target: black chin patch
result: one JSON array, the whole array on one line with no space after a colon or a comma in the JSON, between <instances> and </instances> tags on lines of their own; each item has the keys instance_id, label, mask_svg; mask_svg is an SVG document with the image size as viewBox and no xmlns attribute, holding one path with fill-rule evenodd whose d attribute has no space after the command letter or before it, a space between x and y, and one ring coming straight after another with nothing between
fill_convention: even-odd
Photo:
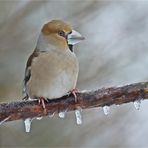
<instances>
[{"instance_id":1,"label":"black chin patch","mask_svg":"<svg viewBox=\"0 0 148 148\"><path fill-rule=\"evenodd\" d=\"M73 52L73 45L69 44L68 44L70 51Z\"/></svg>"}]
</instances>

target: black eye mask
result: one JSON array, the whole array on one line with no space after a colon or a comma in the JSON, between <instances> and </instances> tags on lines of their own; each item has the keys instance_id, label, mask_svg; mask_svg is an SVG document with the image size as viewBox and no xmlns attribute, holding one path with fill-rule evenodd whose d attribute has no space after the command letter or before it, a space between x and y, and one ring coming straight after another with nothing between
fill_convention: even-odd
<instances>
[{"instance_id":1,"label":"black eye mask","mask_svg":"<svg viewBox=\"0 0 148 148\"><path fill-rule=\"evenodd\" d=\"M58 34L63 37L67 40L67 43L71 52L73 52L73 45L69 44L68 43L68 35L72 33L72 31L66 34L64 31L59 31Z\"/></svg>"},{"instance_id":2,"label":"black eye mask","mask_svg":"<svg viewBox=\"0 0 148 148\"><path fill-rule=\"evenodd\" d=\"M73 52L73 45L69 44L68 44L70 51Z\"/></svg>"}]
</instances>

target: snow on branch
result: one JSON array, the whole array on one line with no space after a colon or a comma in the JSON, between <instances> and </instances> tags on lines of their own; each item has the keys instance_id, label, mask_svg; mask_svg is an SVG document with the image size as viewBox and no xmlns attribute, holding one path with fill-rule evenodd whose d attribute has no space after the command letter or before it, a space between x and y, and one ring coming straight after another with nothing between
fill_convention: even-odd
<instances>
[{"instance_id":1,"label":"snow on branch","mask_svg":"<svg viewBox=\"0 0 148 148\"><path fill-rule=\"evenodd\" d=\"M47 101L45 105L46 105L46 113L44 110L41 105L39 105L37 100L27 101L18 101L6 103L1 103L0 106L0 123L10 121L23 119L24 120L28 118L32 119L31 118L44 116L51 115L56 113L60 113L58 116L62 118L64 116L64 112L72 111L75 110L92 108L97 107L103 107L105 113L107 114L108 112L108 107L112 105L120 105L125 103L134 102L136 109L139 109L139 103L141 100L148 99L148 82L143 82L141 83L137 83L124 86L120 87L116 87L104 88L93 91L82 91L78 93L77 94L77 99L78 101L76 103L74 97L71 95L64 96L58 99L50 100ZM78 117L80 115L76 113L78 112L75 112ZM80 123L79 119L77 123Z\"/></svg>"}]
</instances>

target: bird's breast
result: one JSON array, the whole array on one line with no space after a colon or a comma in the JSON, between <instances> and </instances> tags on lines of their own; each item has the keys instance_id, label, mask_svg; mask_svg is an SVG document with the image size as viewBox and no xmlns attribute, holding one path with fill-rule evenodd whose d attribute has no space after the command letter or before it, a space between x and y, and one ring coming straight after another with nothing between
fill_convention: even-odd
<instances>
[{"instance_id":1,"label":"bird's breast","mask_svg":"<svg viewBox=\"0 0 148 148\"><path fill-rule=\"evenodd\" d=\"M78 62L76 56L72 53L70 51L62 53L63 52L54 52L53 51L49 52L41 53L38 57L34 59L31 68L31 77L28 83L28 92L31 97L35 97L33 96L40 97L38 96L46 97L50 99L52 99L60 97L64 95L72 89L75 88L77 80L78 72L79 71Z\"/></svg>"}]
</instances>

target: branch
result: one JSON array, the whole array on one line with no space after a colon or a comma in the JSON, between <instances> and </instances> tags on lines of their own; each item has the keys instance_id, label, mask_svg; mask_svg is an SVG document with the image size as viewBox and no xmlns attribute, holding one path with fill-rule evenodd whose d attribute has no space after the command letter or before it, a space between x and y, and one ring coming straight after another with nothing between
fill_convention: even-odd
<instances>
[{"instance_id":1,"label":"branch","mask_svg":"<svg viewBox=\"0 0 148 148\"><path fill-rule=\"evenodd\" d=\"M0 106L0 121L9 121L30 118L36 117L45 116L49 114L57 113L65 111L72 111L78 108L79 107L83 109L98 107L109 106L114 105L112 104L118 105L135 101L136 100L148 99L148 82L145 82L141 83L137 83L124 86L120 87L116 87L104 88L93 91L84 91L77 93L77 101L78 99L77 103L72 95L62 96L64 97L58 99L50 100L46 103L46 111L45 113L41 105L39 105L37 100L27 101L19 101L7 103L1 103Z\"/></svg>"}]
</instances>

